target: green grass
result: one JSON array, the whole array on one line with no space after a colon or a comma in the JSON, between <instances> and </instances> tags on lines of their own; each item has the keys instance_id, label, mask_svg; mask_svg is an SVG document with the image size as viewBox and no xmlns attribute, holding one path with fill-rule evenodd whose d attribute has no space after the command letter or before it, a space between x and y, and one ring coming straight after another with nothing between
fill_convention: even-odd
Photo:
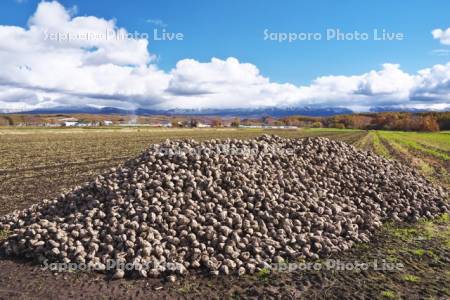
<instances>
[{"instance_id":1,"label":"green grass","mask_svg":"<svg viewBox=\"0 0 450 300\"><path fill-rule=\"evenodd\" d=\"M11 233L9 230L0 230L0 241L1 241L7 238Z\"/></svg>"},{"instance_id":2,"label":"green grass","mask_svg":"<svg viewBox=\"0 0 450 300\"><path fill-rule=\"evenodd\" d=\"M372 137L372 146L375 153L386 158L391 158L391 157L388 150L386 148L381 142L378 132L371 132L369 133Z\"/></svg>"},{"instance_id":3,"label":"green grass","mask_svg":"<svg viewBox=\"0 0 450 300\"><path fill-rule=\"evenodd\" d=\"M256 275L259 280L263 281L267 281L271 273L271 270L268 268L263 268L257 272Z\"/></svg>"},{"instance_id":4,"label":"green grass","mask_svg":"<svg viewBox=\"0 0 450 300\"><path fill-rule=\"evenodd\" d=\"M404 156L404 158L408 160L408 163L420 170L425 176L432 180L435 173L435 171L433 167L423 159L412 153L404 143L398 139L392 138L390 135L382 134L381 133L382 139L386 140L393 149L399 153Z\"/></svg>"},{"instance_id":5,"label":"green grass","mask_svg":"<svg viewBox=\"0 0 450 300\"><path fill-rule=\"evenodd\" d=\"M408 241L412 240L418 236L418 229L416 228L404 228L398 227L394 224L386 224L385 226L388 232L388 233L397 238L406 241Z\"/></svg>"},{"instance_id":6,"label":"green grass","mask_svg":"<svg viewBox=\"0 0 450 300\"><path fill-rule=\"evenodd\" d=\"M384 298L391 299L396 299L397 297L396 293L392 291L388 290L381 292L381 296Z\"/></svg>"},{"instance_id":7,"label":"green grass","mask_svg":"<svg viewBox=\"0 0 450 300\"><path fill-rule=\"evenodd\" d=\"M360 149L366 150L370 148L372 144L373 134L370 131L352 145Z\"/></svg>"},{"instance_id":8,"label":"green grass","mask_svg":"<svg viewBox=\"0 0 450 300\"><path fill-rule=\"evenodd\" d=\"M450 160L450 157L448 153L450 149L450 138L447 134L433 133L400 132L384 131L379 131L379 134L384 138L390 141L393 141L406 147L445 161Z\"/></svg>"},{"instance_id":9,"label":"green grass","mask_svg":"<svg viewBox=\"0 0 450 300\"><path fill-rule=\"evenodd\" d=\"M443 214L439 217L435 219L436 224L437 223L450 224L450 214L448 213L444 213L446 214Z\"/></svg>"},{"instance_id":10,"label":"green grass","mask_svg":"<svg viewBox=\"0 0 450 300\"><path fill-rule=\"evenodd\" d=\"M425 133L413 132L401 132L401 134L404 138L413 140L425 143L429 145L444 151L449 151L450 147L450 132Z\"/></svg>"},{"instance_id":11,"label":"green grass","mask_svg":"<svg viewBox=\"0 0 450 300\"><path fill-rule=\"evenodd\" d=\"M417 256L424 256L427 252L427 250L421 249L414 249L410 250L411 253Z\"/></svg>"},{"instance_id":12,"label":"green grass","mask_svg":"<svg viewBox=\"0 0 450 300\"><path fill-rule=\"evenodd\" d=\"M419 282L420 280L420 278L414 275L410 274L406 274L402 276L402 279L408 282L415 283Z\"/></svg>"},{"instance_id":13,"label":"green grass","mask_svg":"<svg viewBox=\"0 0 450 300\"><path fill-rule=\"evenodd\" d=\"M423 219L411 226L403 227L399 227L393 223L387 223L383 226L386 233L404 242L413 242L417 240L424 240L439 239L443 245L449 248L450 242L450 215L447 213L431 220L427 219ZM417 248L405 249L395 249L395 252L400 251L408 252L417 256L429 255L430 257L434 257L434 254L432 250L428 250L416 247Z\"/></svg>"},{"instance_id":14,"label":"green grass","mask_svg":"<svg viewBox=\"0 0 450 300\"><path fill-rule=\"evenodd\" d=\"M304 131L319 132L357 132L362 131L364 130L356 129L347 129L329 128L301 128L299 129Z\"/></svg>"},{"instance_id":15,"label":"green grass","mask_svg":"<svg viewBox=\"0 0 450 300\"><path fill-rule=\"evenodd\" d=\"M187 295L193 292L198 286L198 285L192 283L186 282L185 282L182 287L178 288L177 291L179 293L183 295Z\"/></svg>"}]
</instances>

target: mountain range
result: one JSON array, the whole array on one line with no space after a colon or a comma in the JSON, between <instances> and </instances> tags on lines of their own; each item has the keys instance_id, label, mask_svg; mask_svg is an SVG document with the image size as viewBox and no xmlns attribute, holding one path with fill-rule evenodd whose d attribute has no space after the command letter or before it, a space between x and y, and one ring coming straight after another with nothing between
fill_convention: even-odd
<instances>
[{"instance_id":1,"label":"mountain range","mask_svg":"<svg viewBox=\"0 0 450 300\"><path fill-rule=\"evenodd\" d=\"M213 108L199 109L181 109L181 108L162 110L164 109L151 109L139 108L132 110L113 107L103 107L81 106L79 107L62 107L42 108L26 111L14 112L13 113L30 114L99 114L108 115L110 114L148 116L156 115L173 116L209 116L232 117L253 118L265 116L278 117L283 117L295 115L309 116L314 117L330 116L355 113L348 108L338 107L319 107L315 106L293 107L277 107L255 108L237 108L217 109ZM415 112L424 112L428 110L402 108L386 106L371 107L368 112L387 112L392 111ZM3 111L3 113L12 113L7 111Z\"/></svg>"},{"instance_id":2,"label":"mountain range","mask_svg":"<svg viewBox=\"0 0 450 300\"><path fill-rule=\"evenodd\" d=\"M149 116L153 115L176 116L209 116L232 117L241 117L248 118L265 116L282 117L294 115L315 116L329 116L343 114L350 114L354 112L349 109L338 107L293 107L277 108L273 107L265 108L242 108L220 109L209 108L205 109L179 109L181 108L162 110L164 109L151 109L139 108L132 110L110 107L104 107L100 108L87 106L81 107L63 107L43 108L27 111L15 112L13 113L30 114L109 114L130 115Z\"/></svg>"}]
</instances>

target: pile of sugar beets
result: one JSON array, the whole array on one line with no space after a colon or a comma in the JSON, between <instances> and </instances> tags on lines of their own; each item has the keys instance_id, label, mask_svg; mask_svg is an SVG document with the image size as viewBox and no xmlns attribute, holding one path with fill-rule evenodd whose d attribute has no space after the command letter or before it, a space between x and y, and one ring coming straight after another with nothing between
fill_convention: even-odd
<instances>
[{"instance_id":1,"label":"pile of sugar beets","mask_svg":"<svg viewBox=\"0 0 450 300\"><path fill-rule=\"evenodd\" d=\"M199 142L193 140L169 141L152 145L139 156L54 199L46 200L22 211L16 211L0 218L0 229L9 231L11 235L0 244L0 251L7 256L20 256L42 261L84 264L96 270L106 272L115 278L168 276L171 280L195 269L215 275L252 273L275 263L302 258L315 259L348 249L355 243L368 241L371 236L386 220L415 221L422 217L430 218L449 211L446 191L433 185L414 170L397 162L385 159L368 152L360 151L342 142L321 138L288 139L275 136L264 135L255 139L245 140L228 139ZM117 266L112 271L107 268L107 261L115 261ZM131 264L135 268L121 268Z\"/></svg>"}]
</instances>

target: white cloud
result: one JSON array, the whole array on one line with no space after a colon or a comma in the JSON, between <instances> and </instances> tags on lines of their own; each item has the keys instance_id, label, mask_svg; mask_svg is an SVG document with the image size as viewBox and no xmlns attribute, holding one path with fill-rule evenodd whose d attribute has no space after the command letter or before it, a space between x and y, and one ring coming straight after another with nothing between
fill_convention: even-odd
<instances>
[{"instance_id":1,"label":"white cloud","mask_svg":"<svg viewBox=\"0 0 450 300\"><path fill-rule=\"evenodd\" d=\"M435 29L432 31L432 35L434 39L438 39L442 44L446 45L450 45L450 28L446 28L448 29Z\"/></svg>"},{"instance_id":2,"label":"white cloud","mask_svg":"<svg viewBox=\"0 0 450 300\"><path fill-rule=\"evenodd\" d=\"M244 107L267 106L301 106L308 105L343 106L359 109L377 105L417 105L420 101L428 103L450 103L450 87L448 83L450 79L450 63L443 65L438 65L420 71L416 74L409 74L401 70L398 64L383 64L381 70L373 71L354 76L324 76L316 79L308 86L297 86L289 83L283 84L271 82L269 78L262 76L256 66L246 63L241 63L235 58L229 58L225 60L214 58L210 62L202 63L191 59L181 60L171 72L171 79L167 90L171 95L166 105L172 107Z\"/></svg>"},{"instance_id":3,"label":"white cloud","mask_svg":"<svg viewBox=\"0 0 450 300\"><path fill-rule=\"evenodd\" d=\"M425 69L421 70L416 78L415 84L411 92L411 100L424 101L422 100L434 101L444 99L446 103L450 104L450 62L445 65L436 65L430 68Z\"/></svg>"},{"instance_id":4,"label":"white cloud","mask_svg":"<svg viewBox=\"0 0 450 300\"><path fill-rule=\"evenodd\" d=\"M391 105L439 107L448 107L450 100L450 64L436 65L413 74L403 72L398 64L383 64L380 69L353 76L322 76L312 81L309 85L299 86L289 83L277 83L262 75L255 65L241 62L233 57L225 59L213 58L208 62L202 62L192 59L181 59L170 72L161 71L156 64L155 56L148 51L148 41L144 39L125 39L105 38L105 32L111 32L118 36L125 36L129 33L123 28L118 28L115 21L91 16L73 16L76 10L65 8L57 2L41 2L25 28L14 26L0 26L0 109L29 109L65 105L80 106L84 105L111 106L126 108L138 107L155 108L224 108L273 106L302 106L309 105L342 106L363 110L376 105ZM60 40L50 38L60 32ZM69 33L75 38L67 39Z\"/></svg>"},{"instance_id":5,"label":"white cloud","mask_svg":"<svg viewBox=\"0 0 450 300\"><path fill-rule=\"evenodd\" d=\"M95 37L108 31L118 35L127 35L126 29L116 27L115 21L92 17L71 17L68 11L57 2L41 2L35 13L29 20L29 28L25 29L20 27L10 26L0 26L0 62L2 66L0 72L0 84L11 87L20 88L30 91L35 91L38 99L42 101L41 105L47 105L58 104L59 99L66 99L69 94L74 101L81 98L104 99L122 99L125 105L137 105L131 101L152 105L160 101L163 91L169 80L169 75L159 70L156 66L151 64L152 56L147 49L148 41L144 39L108 39ZM55 34L60 34L60 40L53 39ZM82 38L91 35L94 39ZM75 38L69 40L69 33Z\"/></svg>"}]
</instances>

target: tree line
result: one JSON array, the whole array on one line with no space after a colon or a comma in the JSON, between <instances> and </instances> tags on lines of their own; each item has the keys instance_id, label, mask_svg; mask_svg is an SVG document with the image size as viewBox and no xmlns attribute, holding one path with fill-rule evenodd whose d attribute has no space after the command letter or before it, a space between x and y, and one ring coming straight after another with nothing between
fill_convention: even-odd
<instances>
[{"instance_id":1,"label":"tree line","mask_svg":"<svg viewBox=\"0 0 450 300\"><path fill-rule=\"evenodd\" d=\"M443 130L450 130L450 112L432 112L420 113L398 112L384 112L382 113L366 113L346 115L340 115L328 117L315 117L293 116L282 118L278 120L273 119L273 122L279 122L288 125L303 127L345 128L353 129L378 130L420 131L433 132Z\"/></svg>"}]
</instances>

